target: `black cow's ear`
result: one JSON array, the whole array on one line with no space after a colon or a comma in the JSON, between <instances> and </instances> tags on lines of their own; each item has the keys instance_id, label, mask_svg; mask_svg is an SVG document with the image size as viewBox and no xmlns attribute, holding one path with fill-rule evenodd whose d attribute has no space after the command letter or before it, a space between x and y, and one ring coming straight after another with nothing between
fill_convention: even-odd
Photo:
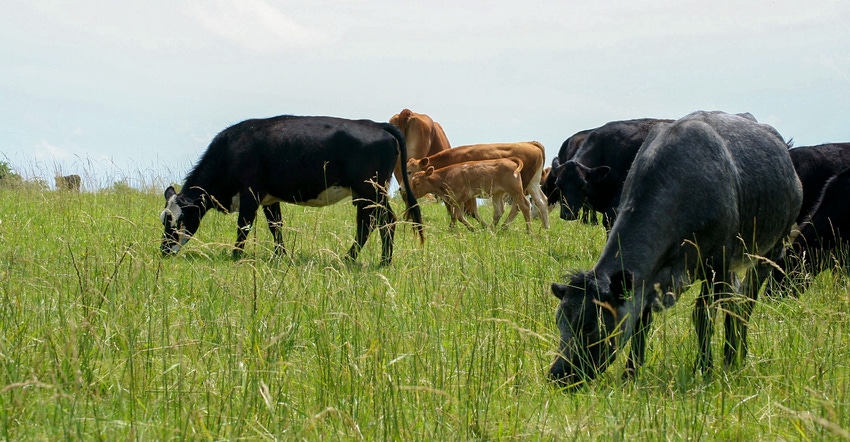
<instances>
[{"instance_id":1,"label":"black cow's ear","mask_svg":"<svg viewBox=\"0 0 850 442\"><path fill-rule=\"evenodd\" d=\"M586 179L591 182L599 182L605 179L608 175L610 171L610 166L599 166L594 168L590 169L586 175Z\"/></svg>"},{"instance_id":2,"label":"black cow's ear","mask_svg":"<svg viewBox=\"0 0 850 442\"><path fill-rule=\"evenodd\" d=\"M555 283L551 284L551 289L555 297L562 300L566 294L568 290L568 286L563 284Z\"/></svg>"},{"instance_id":3,"label":"black cow's ear","mask_svg":"<svg viewBox=\"0 0 850 442\"><path fill-rule=\"evenodd\" d=\"M621 270L614 273L611 277L610 290L615 300L620 301L624 301L630 296L633 289L634 280L633 275L629 270Z\"/></svg>"},{"instance_id":4,"label":"black cow's ear","mask_svg":"<svg viewBox=\"0 0 850 442\"><path fill-rule=\"evenodd\" d=\"M170 199L172 196L176 195L176 192L173 186L169 186L166 190L165 188L164 196L166 200Z\"/></svg>"}]
</instances>

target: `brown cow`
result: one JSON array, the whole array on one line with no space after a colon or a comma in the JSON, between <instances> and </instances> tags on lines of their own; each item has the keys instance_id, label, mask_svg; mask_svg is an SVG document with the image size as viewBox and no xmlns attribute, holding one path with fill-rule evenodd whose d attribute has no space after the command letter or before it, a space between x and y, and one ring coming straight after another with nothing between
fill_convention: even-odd
<instances>
[{"instance_id":1,"label":"brown cow","mask_svg":"<svg viewBox=\"0 0 850 442\"><path fill-rule=\"evenodd\" d=\"M531 196L533 204L541 215L541 220L545 228L549 228L548 208L546 199L540 187L542 172L545 162L545 147L537 141L526 142L487 144L482 144L461 146L451 149L420 159L409 159L407 166L409 174L425 170L431 166L437 169L464 162L513 157L521 160L524 166L521 173L522 184L525 192ZM513 207L507 219L506 224L512 221L517 214L516 207Z\"/></svg>"},{"instance_id":2,"label":"brown cow","mask_svg":"<svg viewBox=\"0 0 850 442\"><path fill-rule=\"evenodd\" d=\"M74 174L73 175L63 176L59 175L55 176L55 183L57 190L66 190L80 192L81 188L81 176Z\"/></svg>"},{"instance_id":3,"label":"brown cow","mask_svg":"<svg viewBox=\"0 0 850 442\"><path fill-rule=\"evenodd\" d=\"M405 139L408 158L422 158L452 148L441 125L433 120L426 114L415 113L405 108L399 114L395 114L389 121L401 130ZM396 166L394 174L403 191L405 190L402 181L400 159Z\"/></svg>"},{"instance_id":4,"label":"brown cow","mask_svg":"<svg viewBox=\"0 0 850 442\"><path fill-rule=\"evenodd\" d=\"M453 227L458 219L472 231L473 227L463 216L462 205L470 201L474 202L476 197L492 197L493 205L493 227L495 228L504 212L504 195L509 195L522 212L526 222L526 231L531 232L530 206L522 184L521 173L524 164L519 158L499 158L500 159L464 162L437 169L432 166L413 175L410 180L413 195L417 198L428 193L432 193L440 197L448 207L451 217L450 226ZM513 207L512 212L517 209Z\"/></svg>"}]
</instances>

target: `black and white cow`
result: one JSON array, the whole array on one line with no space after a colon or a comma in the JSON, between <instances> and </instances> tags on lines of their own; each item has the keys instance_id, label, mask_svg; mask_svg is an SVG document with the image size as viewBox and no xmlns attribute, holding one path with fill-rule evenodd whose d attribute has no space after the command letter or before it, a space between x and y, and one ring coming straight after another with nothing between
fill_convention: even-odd
<instances>
[{"instance_id":1,"label":"black and white cow","mask_svg":"<svg viewBox=\"0 0 850 442\"><path fill-rule=\"evenodd\" d=\"M649 132L656 124L673 120L645 119L610 122L590 132L572 157L561 164L556 175L556 185L561 193L561 219L571 220L576 218L580 209L586 204L594 211L603 212L605 226L610 229L626 177L636 154Z\"/></svg>"},{"instance_id":2,"label":"black and white cow","mask_svg":"<svg viewBox=\"0 0 850 442\"><path fill-rule=\"evenodd\" d=\"M404 139L397 127L387 123L378 123L367 120L351 120L329 117L280 116L272 118L247 120L229 127L218 134L188 176L179 194L170 186L165 192L166 205L160 217L165 228L161 249L164 255L177 253L198 229L201 219L210 208L226 212L234 195L239 195L237 238L233 254L236 259L240 256L259 207L263 208L276 245L276 253L284 252L280 228L281 216L279 202L319 207L332 204L350 196L356 209L356 239L348 253L348 259L355 259L374 228L378 228L382 241L382 265L390 264L392 258L394 230L396 218L389 204L387 186L399 157L404 168L407 161ZM424 240L421 215L415 199L409 195L406 204L420 241Z\"/></svg>"},{"instance_id":3,"label":"black and white cow","mask_svg":"<svg viewBox=\"0 0 850 442\"><path fill-rule=\"evenodd\" d=\"M850 195L850 168L847 168L828 180L824 186L819 198L813 208L799 225L799 233L794 240L785 262L788 274L774 275L783 290L794 290L794 294L803 293L809 287L813 278L823 271L836 265L846 271L848 254L850 250L850 205L847 200ZM794 284L786 284L791 280ZM787 262L794 265L787 266ZM773 294L766 291L768 295Z\"/></svg>"},{"instance_id":4,"label":"black and white cow","mask_svg":"<svg viewBox=\"0 0 850 442\"><path fill-rule=\"evenodd\" d=\"M552 291L560 301L555 318L560 332L558 355L550 369L550 378L561 387L576 387L598 375L613 361L618 350L631 338L631 353L626 363L626 377L633 376L643 362L653 311L672 305L686 285L696 280L705 280L693 314L699 348L696 366L704 372L712 366L711 340L714 320L718 307L726 311L724 363L736 364L745 356L747 324L760 284L769 273L762 257L773 259L783 251L782 239L789 233L801 203L802 191L782 137L771 127L741 116L717 112L695 112L673 123L657 125L638 152L625 183L617 217L600 258L592 270L570 275L567 284L553 283ZM737 276L746 269L748 274L742 283Z\"/></svg>"}]
</instances>

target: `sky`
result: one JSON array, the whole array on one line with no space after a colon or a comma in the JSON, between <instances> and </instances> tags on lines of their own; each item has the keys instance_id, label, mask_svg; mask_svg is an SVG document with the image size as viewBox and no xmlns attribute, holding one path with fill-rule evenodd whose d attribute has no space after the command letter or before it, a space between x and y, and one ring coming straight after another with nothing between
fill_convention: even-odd
<instances>
[{"instance_id":1,"label":"sky","mask_svg":"<svg viewBox=\"0 0 850 442\"><path fill-rule=\"evenodd\" d=\"M242 120L286 114L333 116L384 121L405 108L428 115L442 124L452 145L537 140L547 147L547 163L571 134L616 120L648 117L677 119L695 110L750 112L799 146L850 140L850 1L547 1L406 1L326 0L292 1L257 0L35 1L1 0L0 5L0 158L25 177L46 179L52 186L54 174L81 174L85 188L105 187L118 180L141 186L179 184L218 131Z\"/></svg>"}]
</instances>

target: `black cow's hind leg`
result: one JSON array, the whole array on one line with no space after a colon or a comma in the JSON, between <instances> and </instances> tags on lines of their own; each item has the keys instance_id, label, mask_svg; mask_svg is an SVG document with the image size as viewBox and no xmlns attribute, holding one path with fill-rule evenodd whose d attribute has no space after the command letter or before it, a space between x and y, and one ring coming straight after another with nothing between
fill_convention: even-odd
<instances>
[{"instance_id":1,"label":"black cow's hind leg","mask_svg":"<svg viewBox=\"0 0 850 442\"><path fill-rule=\"evenodd\" d=\"M280 203L274 203L274 204L262 207L268 223L269 228L274 240L274 255L277 256L284 255L286 252L283 242L281 227L282 219Z\"/></svg>"},{"instance_id":2,"label":"black cow's hind leg","mask_svg":"<svg viewBox=\"0 0 850 442\"><path fill-rule=\"evenodd\" d=\"M375 202L357 198L352 202L356 208L356 226L355 241L348 252L347 259L351 261L356 259L374 227L374 222Z\"/></svg>"},{"instance_id":3,"label":"black cow's hind leg","mask_svg":"<svg viewBox=\"0 0 850 442\"><path fill-rule=\"evenodd\" d=\"M381 266L388 265L392 262L393 250L394 232L397 219L390 206L388 200L385 196L377 210L377 223L382 242L382 249Z\"/></svg>"},{"instance_id":4,"label":"black cow's hind leg","mask_svg":"<svg viewBox=\"0 0 850 442\"><path fill-rule=\"evenodd\" d=\"M696 329L698 348L698 354L695 366L695 369L705 374L712 368L713 360L711 346L711 340L714 330L714 318L717 308L714 301L715 295L712 291L722 290L723 283L717 283L713 284L715 290L712 290L712 284L708 281L704 281L702 285L701 291L695 303L693 314L693 321Z\"/></svg>"},{"instance_id":5,"label":"black cow's hind leg","mask_svg":"<svg viewBox=\"0 0 850 442\"><path fill-rule=\"evenodd\" d=\"M724 322L725 329L724 364L731 367L739 366L746 357L748 351L747 340L748 322L755 305L758 293L763 283L770 275L772 268L765 264L758 264L748 271L742 286L742 296L730 297L727 302L727 311Z\"/></svg>"}]
</instances>

